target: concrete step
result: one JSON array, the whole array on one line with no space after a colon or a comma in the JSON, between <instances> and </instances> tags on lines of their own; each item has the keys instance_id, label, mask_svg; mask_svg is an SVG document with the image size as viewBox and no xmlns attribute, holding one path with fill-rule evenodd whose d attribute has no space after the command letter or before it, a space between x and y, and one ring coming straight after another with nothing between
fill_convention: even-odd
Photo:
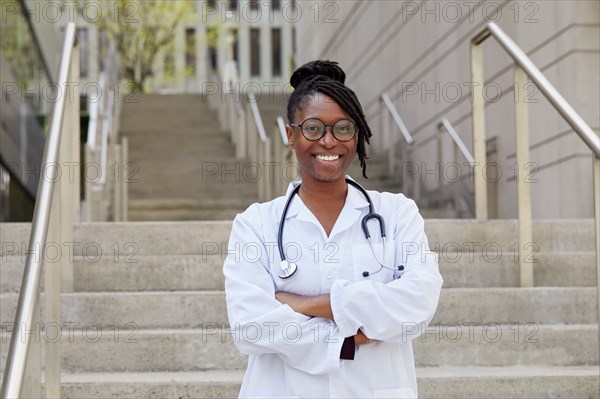
<instances>
[{"instance_id":1,"label":"concrete step","mask_svg":"<svg viewBox=\"0 0 600 399\"><path fill-rule=\"evenodd\" d=\"M74 258L74 291L79 292L145 291L220 290L224 288L222 269L223 263L221 255L129 255L116 253L96 259L86 258L79 256ZM0 267L0 293L19 292L24 265L24 260L20 257L9 257Z\"/></svg>"},{"instance_id":2,"label":"concrete step","mask_svg":"<svg viewBox=\"0 0 600 399\"><path fill-rule=\"evenodd\" d=\"M218 221L231 220L238 214L244 211L245 208L237 208L235 209L204 209L196 210L192 209L166 210L146 210L142 211L138 210L130 210L127 218L131 221L207 221L211 220Z\"/></svg>"},{"instance_id":3,"label":"concrete step","mask_svg":"<svg viewBox=\"0 0 600 399\"><path fill-rule=\"evenodd\" d=\"M81 254L81 248L91 242L107 249L116 242L121 244L131 242L137 244L139 254L184 254L199 253L202 242L219 243L228 242L232 222L192 221L194 222L132 222L110 223L84 223L75 225L75 236L78 244L75 248L75 254ZM501 253L514 254L517 250L517 222L513 220L496 220L484 221L452 219L435 219L426 221L425 229L429 239L430 248L445 255L462 251L484 251L490 254ZM536 252L595 252L593 220L563 220L535 221L533 227L533 241L536 247ZM20 255L28 246L30 225L26 223L5 223L0 225L0 255ZM534 261L535 253L529 258Z\"/></svg>"},{"instance_id":4,"label":"concrete step","mask_svg":"<svg viewBox=\"0 0 600 399\"><path fill-rule=\"evenodd\" d=\"M445 324L458 323L472 323L477 324L496 323L583 324L597 323L596 300L596 288L454 288L442 290L440 301L433 322ZM157 291L153 292L118 292L74 293L62 294L61 301L62 322L77 322L81 324L96 323L101 326L108 326L133 322L141 329L154 328L196 328L205 323L227 323L224 291ZM13 323L18 294L8 293L1 295L0 323Z\"/></svg>"},{"instance_id":5,"label":"concrete step","mask_svg":"<svg viewBox=\"0 0 600 399\"><path fill-rule=\"evenodd\" d=\"M417 368L417 375L419 390L419 397L426 398L554 398L599 398L598 387L600 383L599 370L597 366L585 367L547 367L521 366L499 367L472 367L467 366L458 368L447 367L433 368Z\"/></svg>"},{"instance_id":6,"label":"concrete step","mask_svg":"<svg viewBox=\"0 0 600 399\"><path fill-rule=\"evenodd\" d=\"M505 367L417 368L417 376L420 398L589 398L598 398L599 373L597 367L536 367L510 366ZM185 372L109 373L63 373L61 377L63 398L91 399L111 397L121 397L147 399L172 397L195 398L237 397L244 372L240 370L218 371Z\"/></svg>"},{"instance_id":7,"label":"concrete step","mask_svg":"<svg viewBox=\"0 0 600 399\"><path fill-rule=\"evenodd\" d=\"M118 398L144 399L185 398L211 399L216 398L231 398L238 397L240 387L244 372L240 370L184 372L158 372L136 373L132 372L106 373L62 373L61 378L62 385L61 396L66 399L85 399Z\"/></svg>"},{"instance_id":8,"label":"concrete step","mask_svg":"<svg viewBox=\"0 0 600 399\"><path fill-rule=\"evenodd\" d=\"M225 255L148 255L134 254L132 249L119 252L115 250L99 258L75 256L74 278L76 292L133 291L221 290L224 288L222 269ZM455 253L440 256L440 270L444 280L444 288L518 287L520 283L519 278L519 269L513 255L507 254L492 262L488 256L481 253L468 254ZM540 253L537 257L539 261L534 267L534 281L536 286L559 287L595 287L595 253ZM25 259L20 256L9 256L0 258L0 293L17 292L20 288ZM220 249L214 246L206 251L213 252Z\"/></svg>"},{"instance_id":9,"label":"concrete step","mask_svg":"<svg viewBox=\"0 0 600 399\"><path fill-rule=\"evenodd\" d=\"M234 344L241 336L228 329L206 323L209 328L185 330L137 330L134 324L115 324L108 328L101 328L95 325L81 325L60 330L54 327L48 329L48 338L42 333L40 340L56 340L61 332L61 353L63 370L69 372L135 372L224 370L245 369L248 358L240 353ZM549 367L598 366L597 325L547 326L531 323L510 325L494 324L479 326L430 326L425 334L413 340L416 366L421 367L467 367L544 366ZM2 348L2 360L4 365L7 349ZM5 343L9 341L10 334L1 336ZM258 330L254 326L249 334L256 334ZM268 326L263 332L268 335ZM243 329L240 334L246 334Z\"/></svg>"}]
</instances>

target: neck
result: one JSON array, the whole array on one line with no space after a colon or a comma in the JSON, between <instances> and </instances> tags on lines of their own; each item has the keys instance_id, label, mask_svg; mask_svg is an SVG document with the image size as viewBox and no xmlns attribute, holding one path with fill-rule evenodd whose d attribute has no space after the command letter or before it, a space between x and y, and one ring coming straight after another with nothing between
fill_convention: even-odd
<instances>
[{"instance_id":1,"label":"neck","mask_svg":"<svg viewBox=\"0 0 600 399\"><path fill-rule=\"evenodd\" d=\"M311 179L303 179L299 190L299 194L303 201L324 201L328 202L334 200L338 200L345 201L347 190L347 185L344 177L333 182L322 182Z\"/></svg>"}]
</instances>

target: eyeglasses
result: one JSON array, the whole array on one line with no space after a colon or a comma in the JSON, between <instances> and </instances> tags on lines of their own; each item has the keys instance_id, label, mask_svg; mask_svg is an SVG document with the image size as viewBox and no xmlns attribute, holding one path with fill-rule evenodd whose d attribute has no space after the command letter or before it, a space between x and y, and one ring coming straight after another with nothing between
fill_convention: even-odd
<instances>
[{"instance_id":1,"label":"eyeglasses","mask_svg":"<svg viewBox=\"0 0 600 399\"><path fill-rule=\"evenodd\" d=\"M346 142L351 140L356 133L357 129L355 123L350 120L344 119L338 120L332 125L327 125L318 118L310 118L299 124L289 124L293 127L300 127L303 135L308 141L316 141L321 139L325 135L327 126L331 126L333 135L338 141Z\"/></svg>"}]
</instances>

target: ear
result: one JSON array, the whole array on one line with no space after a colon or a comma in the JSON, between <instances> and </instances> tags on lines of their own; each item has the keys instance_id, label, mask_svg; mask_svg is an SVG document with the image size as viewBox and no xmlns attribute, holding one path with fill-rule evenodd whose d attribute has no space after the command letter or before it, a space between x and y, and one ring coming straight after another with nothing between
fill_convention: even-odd
<instances>
[{"instance_id":1,"label":"ear","mask_svg":"<svg viewBox=\"0 0 600 399\"><path fill-rule=\"evenodd\" d=\"M287 123L285 127L286 129L286 133L289 144L289 146L293 149L295 149L295 145L293 137L293 131L292 127L288 124Z\"/></svg>"}]
</instances>

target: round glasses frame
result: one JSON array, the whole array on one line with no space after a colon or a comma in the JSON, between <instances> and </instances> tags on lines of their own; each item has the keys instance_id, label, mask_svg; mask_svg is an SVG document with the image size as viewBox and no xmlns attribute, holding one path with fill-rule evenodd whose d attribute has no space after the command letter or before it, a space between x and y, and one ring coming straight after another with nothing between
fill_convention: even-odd
<instances>
[{"instance_id":1,"label":"round glasses frame","mask_svg":"<svg viewBox=\"0 0 600 399\"><path fill-rule=\"evenodd\" d=\"M357 131L356 124L352 121L348 119L340 119L329 125L325 124L324 122L317 118L309 118L305 120L300 124L294 124L290 123L290 126L295 127L299 127L304 138L310 141L317 141L321 139L325 135L327 127L331 127L333 136L337 140L341 142L347 142L353 139L356 135ZM310 138L305 135L303 125L309 121L316 121L320 122L324 126L320 134L317 138ZM338 123L343 121L350 122L354 129L352 136L347 139L341 139L337 137L335 127Z\"/></svg>"}]
</instances>

